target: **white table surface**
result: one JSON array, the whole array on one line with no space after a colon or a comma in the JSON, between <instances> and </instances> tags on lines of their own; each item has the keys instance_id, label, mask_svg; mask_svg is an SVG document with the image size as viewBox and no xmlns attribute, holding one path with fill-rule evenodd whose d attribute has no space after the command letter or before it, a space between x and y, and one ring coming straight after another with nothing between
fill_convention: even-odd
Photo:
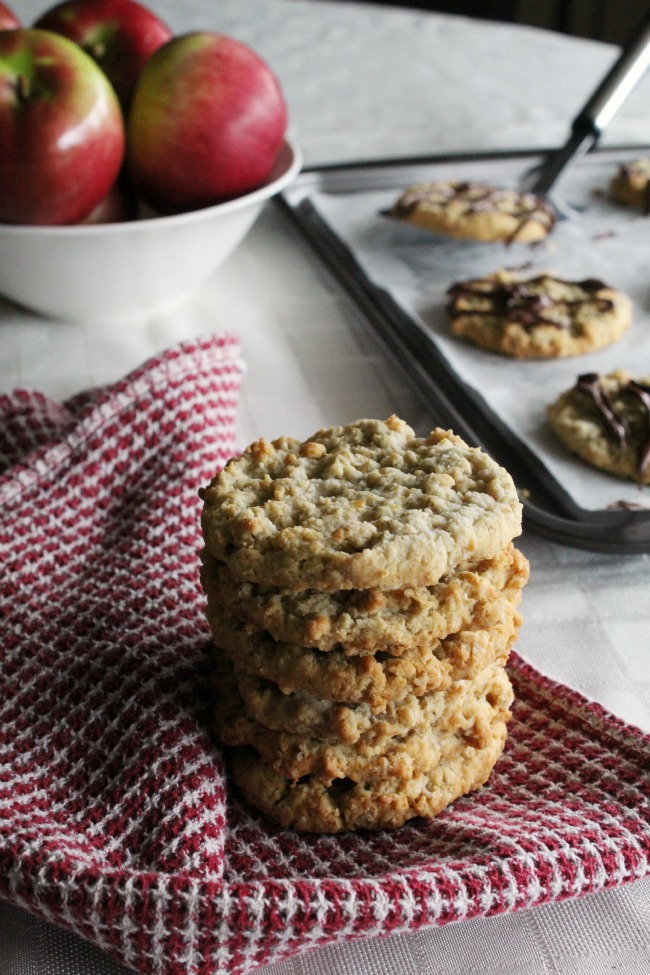
<instances>
[{"instance_id":1,"label":"white table surface","mask_svg":"<svg viewBox=\"0 0 650 975\"><path fill-rule=\"evenodd\" d=\"M154 0L150 4L178 32L202 28L219 29L251 44L270 62L281 79L290 108L293 131L309 164L492 148L544 147L561 143L575 114L617 55L615 47L532 29L355 3L324 3L312 0ZM397 412L415 426L436 425L413 392L396 380L390 361L368 335L362 319L272 205L229 261L184 305L134 324L105 327L43 320L0 299L0 390L28 385L61 399L87 386L114 380L158 350L192 335L228 327L240 333L248 369L240 406L241 444L261 436L308 435L320 426ZM623 973L645 975L650 969L650 879L575 901L409 935L330 948L260 970L261 975L357 975L452 975L456 973ZM531 560L531 579L525 592L519 652L544 672L580 690L626 720L650 731L650 559L646 556L606 556L564 548L525 533L520 545ZM0 905L0 975L115 975L125 971L82 942L7 905ZM650 143L650 80L647 76L631 96L605 135L607 144ZM13 7L26 24L44 8L34 0L15 0Z\"/></svg>"}]
</instances>

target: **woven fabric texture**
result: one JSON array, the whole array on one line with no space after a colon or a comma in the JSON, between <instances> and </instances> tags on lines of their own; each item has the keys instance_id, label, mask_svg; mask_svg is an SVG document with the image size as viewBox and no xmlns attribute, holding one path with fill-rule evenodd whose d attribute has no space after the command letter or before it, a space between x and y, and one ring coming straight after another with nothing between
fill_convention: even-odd
<instances>
[{"instance_id":1,"label":"woven fabric texture","mask_svg":"<svg viewBox=\"0 0 650 975\"><path fill-rule=\"evenodd\" d=\"M208 738L203 688L209 639L198 578L199 489L235 450L235 422L242 369L237 338L224 335L184 344L159 356L116 385L58 405L36 393L18 392L0 400L0 614L0 897L85 938L123 964L146 975L234 975L321 945L507 912L577 896L639 878L650 872L650 737L544 677L513 654L509 667L517 696L506 750L486 788L457 802L432 822L412 822L397 831L312 838L281 830L261 818L228 789L219 749Z\"/></svg>"}]
</instances>

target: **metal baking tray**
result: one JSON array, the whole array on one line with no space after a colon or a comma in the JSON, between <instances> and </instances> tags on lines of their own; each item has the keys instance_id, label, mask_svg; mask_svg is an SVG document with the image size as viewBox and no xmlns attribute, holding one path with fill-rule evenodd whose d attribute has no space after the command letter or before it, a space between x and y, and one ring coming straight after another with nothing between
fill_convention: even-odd
<instances>
[{"instance_id":1,"label":"metal baking tray","mask_svg":"<svg viewBox=\"0 0 650 975\"><path fill-rule=\"evenodd\" d=\"M431 330L366 273L352 247L343 240L314 203L315 196L325 193L333 197L377 190L389 190L396 195L409 185L438 177L441 170L462 172L462 177L491 182L490 167L506 163L522 175L545 159L546 150L512 152L467 153L403 159L377 160L304 169L295 182L278 197L278 203L343 289L350 295L384 346L391 352L438 425L447 425L473 444L482 447L511 472L520 493L526 528L564 545L606 553L636 554L650 551L650 490L640 488L642 504L587 510L576 502L533 450L486 403L479 390L463 381L448 360ZM637 146L593 151L575 166L583 165L594 156L610 165L650 152ZM577 206L582 212L590 203L584 197ZM650 245L650 220L647 216L647 240ZM580 372L579 357L575 357L576 375ZM646 250L650 265L650 246Z\"/></svg>"}]
</instances>

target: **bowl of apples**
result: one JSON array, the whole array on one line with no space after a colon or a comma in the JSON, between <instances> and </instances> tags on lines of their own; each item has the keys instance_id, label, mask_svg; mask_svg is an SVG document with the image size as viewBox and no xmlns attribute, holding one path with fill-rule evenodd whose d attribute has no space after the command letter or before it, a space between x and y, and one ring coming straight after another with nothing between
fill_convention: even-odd
<instances>
[{"instance_id":1,"label":"bowl of apples","mask_svg":"<svg viewBox=\"0 0 650 975\"><path fill-rule=\"evenodd\" d=\"M239 245L268 201L294 179L303 163L298 146L287 135L288 112L279 83L271 68L250 48L233 38L209 30L173 35L154 13L135 0L64 0L25 28L0 1L0 230L0 295L46 316L75 321L101 322L152 314L184 298L203 283Z\"/></svg>"}]
</instances>

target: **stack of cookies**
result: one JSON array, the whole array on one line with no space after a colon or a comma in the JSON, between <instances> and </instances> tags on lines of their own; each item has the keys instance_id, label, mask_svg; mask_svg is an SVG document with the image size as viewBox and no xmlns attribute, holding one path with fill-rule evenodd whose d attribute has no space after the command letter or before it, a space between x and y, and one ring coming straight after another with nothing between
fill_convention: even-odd
<instances>
[{"instance_id":1,"label":"stack of cookies","mask_svg":"<svg viewBox=\"0 0 650 975\"><path fill-rule=\"evenodd\" d=\"M529 564L511 543L521 529L521 507L510 475L482 452L441 428L421 439L397 416L384 421L368 420L322 430L303 443L289 438L253 443L204 488L202 578L214 644L214 734L225 747L229 771L247 800L283 826L316 832L397 827L414 816L433 817L454 799L484 784L503 749L512 692L504 666L521 622L517 609Z\"/></svg>"}]
</instances>

